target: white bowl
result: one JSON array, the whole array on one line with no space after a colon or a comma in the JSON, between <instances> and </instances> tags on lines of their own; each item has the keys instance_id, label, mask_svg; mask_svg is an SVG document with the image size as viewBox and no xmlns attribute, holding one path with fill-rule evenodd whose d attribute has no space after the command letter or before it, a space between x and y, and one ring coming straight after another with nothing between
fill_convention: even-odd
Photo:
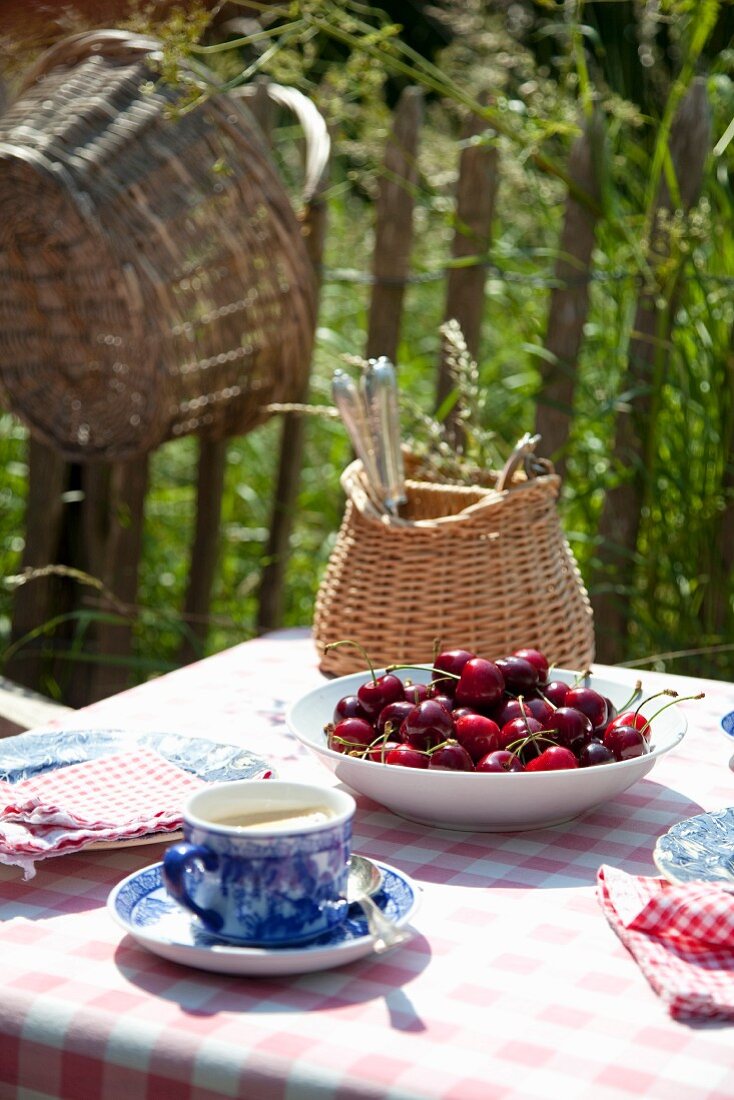
<instances>
[{"instance_id":1,"label":"white bowl","mask_svg":"<svg viewBox=\"0 0 734 1100\"><path fill-rule=\"evenodd\" d=\"M288 710L285 718L291 731L333 771L339 781L402 817L421 823L457 830L492 832L537 829L568 821L618 795L651 771L657 759L680 743L687 729L686 717L675 704L656 717L652 725L652 751L638 758L585 768L544 772L480 773L412 769L347 756L328 748L324 726L331 721L335 705L342 696L353 694L371 676L367 672L335 678L298 699ZM582 681L621 706L631 695L629 684L593 674ZM429 670L412 670L401 675L416 682L431 680ZM572 682L578 678L579 673L553 668L552 678ZM651 717L664 700L657 698L642 711ZM643 682L642 698L649 694Z\"/></svg>"}]
</instances>

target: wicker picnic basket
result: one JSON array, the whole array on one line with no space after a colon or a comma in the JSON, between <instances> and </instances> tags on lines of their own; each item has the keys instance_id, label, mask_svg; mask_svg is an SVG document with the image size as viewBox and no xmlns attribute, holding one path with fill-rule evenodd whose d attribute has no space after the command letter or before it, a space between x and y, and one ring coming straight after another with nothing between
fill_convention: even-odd
<instances>
[{"instance_id":1,"label":"wicker picnic basket","mask_svg":"<svg viewBox=\"0 0 734 1100\"><path fill-rule=\"evenodd\" d=\"M522 646L539 646L556 666L586 669L594 658L594 631L591 607L576 563L563 532L557 506L561 479L553 472L531 478L516 474L509 488L499 492L491 484L497 475L490 475L483 485L442 484L409 478L406 483L408 501L400 519L378 512L366 491L361 462L355 461L341 475L347 498L345 514L316 599L314 633L323 673L340 676L365 669L364 657L350 645L327 650L327 644L348 638L361 644L377 668L397 662L431 662L436 646L465 648L492 660Z\"/></svg>"},{"instance_id":2,"label":"wicker picnic basket","mask_svg":"<svg viewBox=\"0 0 734 1100\"><path fill-rule=\"evenodd\" d=\"M124 459L149 450L167 439L193 432L215 439L248 431L267 418L266 405L300 399L308 374L316 311L315 280L296 215L255 120L242 99L225 93L209 97L192 109L176 111L175 104L198 76L192 71L174 88L161 81L157 41L118 31L97 31L70 37L43 55L0 121L0 309L0 401L23 420L36 435L71 460Z\"/></svg>"}]
</instances>

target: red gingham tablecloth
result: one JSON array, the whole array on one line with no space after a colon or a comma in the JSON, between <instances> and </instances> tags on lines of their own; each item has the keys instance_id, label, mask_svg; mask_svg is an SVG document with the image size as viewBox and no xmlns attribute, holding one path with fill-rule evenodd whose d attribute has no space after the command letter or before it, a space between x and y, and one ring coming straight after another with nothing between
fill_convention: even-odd
<instances>
[{"instance_id":1,"label":"red gingham tablecloth","mask_svg":"<svg viewBox=\"0 0 734 1100\"><path fill-rule=\"evenodd\" d=\"M126 874L161 859L162 845L83 853L45 861L30 883L12 868L0 868L0 945L4 991L0 1001L0 1099L5 1100L222 1100L580 1100L731 1100L734 1095L734 1029L721 1021L694 1025L675 1019L605 918L596 896L596 875L603 864L633 876L655 877L652 852L656 839L678 820L732 803L734 776L728 765L734 746L718 729L720 717L734 709L734 685L706 683L706 700L685 705L690 725L685 741L624 795L570 824L516 834L462 833L419 826L360 798L355 825L355 850L398 866L414 878L423 895L412 942L393 952L317 973L271 978L228 977L189 969L151 955L122 932L104 908L108 892ZM283 777L332 782L331 774L285 730L281 716L287 703L320 681L312 643L303 632L284 632L236 647L76 714L74 726L169 730L235 742L270 759ZM688 694L699 685L678 678L646 676L646 680Z\"/></svg>"}]
</instances>

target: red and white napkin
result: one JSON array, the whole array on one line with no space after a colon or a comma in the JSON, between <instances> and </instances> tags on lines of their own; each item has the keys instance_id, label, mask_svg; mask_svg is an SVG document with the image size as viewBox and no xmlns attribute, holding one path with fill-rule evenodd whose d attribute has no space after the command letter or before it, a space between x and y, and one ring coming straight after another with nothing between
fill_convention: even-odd
<instances>
[{"instance_id":1,"label":"red and white napkin","mask_svg":"<svg viewBox=\"0 0 734 1100\"><path fill-rule=\"evenodd\" d=\"M153 833L173 832L181 826L183 804L188 795L205 784L203 780L185 771L152 750L134 747L130 752L123 752L58 769L15 784L0 782L0 863L23 867L27 880L35 874L34 863L38 860L75 851L99 842L121 841Z\"/></svg>"},{"instance_id":2,"label":"red and white napkin","mask_svg":"<svg viewBox=\"0 0 734 1100\"><path fill-rule=\"evenodd\" d=\"M715 883L698 882L676 885L659 878L637 877L606 865L598 869L597 896L609 923L637 962L651 986L667 1005L670 1015L677 1019L734 1019L734 894Z\"/></svg>"}]
</instances>

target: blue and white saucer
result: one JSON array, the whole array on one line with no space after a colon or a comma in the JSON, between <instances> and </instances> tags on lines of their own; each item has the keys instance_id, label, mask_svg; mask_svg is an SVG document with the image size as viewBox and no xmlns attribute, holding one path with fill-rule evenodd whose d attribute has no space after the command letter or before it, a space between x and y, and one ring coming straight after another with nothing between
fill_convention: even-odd
<instances>
[{"instance_id":1,"label":"blue and white saucer","mask_svg":"<svg viewBox=\"0 0 734 1100\"><path fill-rule=\"evenodd\" d=\"M658 840L653 855L654 862L663 875L673 883L685 883L695 881L706 881L715 882L734 890L734 807L729 807L718 811L697 815L676 824Z\"/></svg>"},{"instance_id":2,"label":"blue and white saucer","mask_svg":"<svg viewBox=\"0 0 734 1100\"><path fill-rule=\"evenodd\" d=\"M141 945L159 956L178 963L209 971L237 975L280 975L304 973L344 965L371 953L374 937L369 933L366 920L358 906L351 905L344 923L305 945L271 948L244 947L227 942L204 930L198 920L171 898L162 882L160 862L137 871L118 884L110 893L107 906L114 919ZM400 927L408 924L417 909L419 897L417 887L407 875L384 863L376 861L383 877L381 889L373 898L387 916Z\"/></svg>"}]
</instances>

